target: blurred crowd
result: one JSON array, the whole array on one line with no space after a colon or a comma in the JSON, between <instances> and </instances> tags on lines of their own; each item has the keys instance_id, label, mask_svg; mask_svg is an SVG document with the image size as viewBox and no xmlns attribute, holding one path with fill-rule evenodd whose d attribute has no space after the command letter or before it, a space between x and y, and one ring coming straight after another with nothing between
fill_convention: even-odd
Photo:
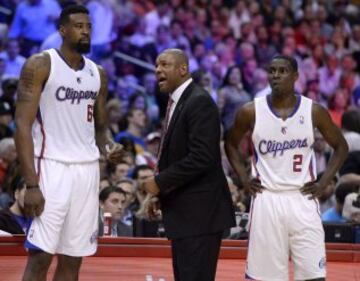
<instances>
[{"instance_id":1,"label":"blurred crowd","mask_svg":"<svg viewBox=\"0 0 360 281\"><path fill-rule=\"evenodd\" d=\"M112 230L113 235L146 235L153 236L162 235L161 225L144 220L141 207L145 195L140 182L153 174L161 133L161 126L167 103L167 96L159 93L154 72L154 63L158 54L166 48L179 48L185 51L190 59L190 68L194 80L207 90L218 106L221 117L224 135L232 124L237 109L245 103L271 92L267 77L267 64L274 55L279 53L295 57L298 63L300 76L296 84L297 93L308 97L326 107L335 124L341 128L350 148L350 154L339 174L319 200L324 221L360 221L360 198L358 207L351 205L358 199L360 181L360 1L332 0L169 0L91 0L87 1L43 0L1 0L0 8L0 208L6 209L14 203L17 188L21 188L16 152L13 139L14 125L13 121L17 84L21 69L27 57L37 52L51 48L59 48L62 40L57 32L57 20L62 7L74 2L86 5L89 10L93 26L91 53L89 57L104 67L109 79L109 96L107 106L109 129L115 141L122 144L126 151L123 161L115 166L101 159L100 205L102 212L111 212L116 223ZM250 199L235 177L223 151L223 164L237 211L244 213L249 211ZM314 146L318 174L323 172L332 153L319 133L315 132ZM249 140L240 145L239 150L250 171L251 145ZM240 227L228 236L237 238L244 227ZM348 194L355 200L349 200L344 217L343 210ZM100 214L99 225L104 220Z\"/></svg>"}]
</instances>

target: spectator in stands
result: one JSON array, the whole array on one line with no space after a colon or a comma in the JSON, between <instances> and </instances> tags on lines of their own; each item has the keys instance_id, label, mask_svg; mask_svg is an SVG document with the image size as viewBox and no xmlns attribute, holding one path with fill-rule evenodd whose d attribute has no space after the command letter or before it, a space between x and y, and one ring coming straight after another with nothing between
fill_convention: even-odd
<instances>
[{"instance_id":1,"label":"spectator in stands","mask_svg":"<svg viewBox=\"0 0 360 281\"><path fill-rule=\"evenodd\" d=\"M107 173L109 177L108 179L111 184L114 185L119 181L128 176L128 175L130 168L129 164L127 162L123 161L121 161L121 162L117 164L113 164L109 162L108 162L106 167Z\"/></svg>"},{"instance_id":2,"label":"spectator in stands","mask_svg":"<svg viewBox=\"0 0 360 281\"><path fill-rule=\"evenodd\" d=\"M148 72L143 75L142 80L143 85L145 90L145 94L147 111L147 116L152 124L156 124L159 120L160 116L160 111L156 93L156 78L155 74L151 72Z\"/></svg>"},{"instance_id":3,"label":"spectator in stands","mask_svg":"<svg viewBox=\"0 0 360 281\"><path fill-rule=\"evenodd\" d=\"M344 206L342 212L343 218L350 222L352 222L358 224L360 223L360 202L359 185L356 185L356 191L355 189L353 193L348 194L345 199Z\"/></svg>"},{"instance_id":4,"label":"spectator in stands","mask_svg":"<svg viewBox=\"0 0 360 281\"><path fill-rule=\"evenodd\" d=\"M4 75L8 77L17 78L20 76L21 69L24 64L26 59L18 53L20 52L19 43L17 39L9 39L7 43L6 44L6 51L0 53L0 57L4 59L6 66L5 73Z\"/></svg>"},{"instance_id":5,"label":"spectator in stands","mask_svg":"<svg viewBox=\"0 0 360 281\"><path fill-rule=\"evenodd\" d=\"M145 15L145 19L146 33L147 34L155 37L157 30L160 25L168 26L169 27L170 26L171 18L171 12L168 1L164 0L156 0L156 9L153 10L149 12Z\"/></svg>"},{"instance_id":6,"label":"spectator in stands","mask_svg":"<svg viewBox=\"0 0 360 281\"><path fill-rule=\"evenodd\" d=\"M140 18L135 20L135 32L129 37L129 41L131 44L133 46L140 49L146 45L151 43L154 41L154 37L155 36L146 34L146 25L145 20L144 18Z\"/></svg>"},{"instance_id":7,"label":"spectator in stands","mask_svg":"<svg viewBox=\"0 0 360 281\"><path fill-rule=\"evenodd\" d=\"M340 70L338 63L339 65L338 59L335 54L332 53L327 55L325 61L325 65L319 68L318 72L319 78L319 88L321 93L324 94L324 98L327 99L332 95L334 94L339 85L341 73L341 68Z\"/></svg>"},{"instance_id":8,"label":"spectator in stands","mask_svg":"<svg viewBox=\"0 0 360 281\"><path fill-rule=\"evenodd\" d=\"M123 131L116 135L115 140L117 142L121 142L121 139L125 137L132 139L134 143L142 147L143 148L145 148L145 143L143 138L143 134L146 127L146 115L143 109L132 108L127 115L126 119L127 121L127 127L125 131Z\"/></svg>"},{"instance_id":9,"label":"spectator in stands","mask_svg":"<svg viewBox=\"0 0 360 281\"><path fill-rule=\"evenodd\" d=\"M237 0L235 7L231 10L229 19L228 26L232 31L236 39L242 39L241 28L242 24L250 21L250 14L247 7L246 2L243 0L239 0L238 2Z\"/></svg>"},{"instance_id":10,"label":"spectator in stands","mask_svg":"<svg viewBox=\"0 0 360 281\"><path fill-rule=\"evenodd\" d=\"M107 109L109 128L113 138L119 133L121 129L121 125L120 123L123 117L123 114L120 100L117 98L113 98L107 102L106 109Z\"/></svg>"},{"instance_id":11,"label":"spectator in stands","mask_svg":"<svg viewBox=\"0 0 360 281\"><path fill-rule=\"evenodd\" d=\"M348 94L346 90L342 88L337 88L332 96L329 97L328 105L329 113L334 123L340 128L341 128L341 119L344 112L345 112L348 107L349 103Z\"/></svg>"},{"instance_id":12,"label":"spectator in stands","mask_svg":"<svg viewBox=\"0 0 360 281\"><path fill-rule=\"evenodd\" d=\"M241 69L237 66L231 66L228 70L225 76L222 87L220 89L218 95L224 99L224 107L222 112L222 121L225 129L229 129L232 124L234 120L235 114L238 108L243 105L247 102L250 101L250 97L248 93L244 90L241 80Z\"/></svg>"},{"instance_id":13,"label":"spectator in stands","mask_svg":"<svg viewBox=\"0 0 360 281\"><path fill-rule=\"evenodd\" d=\"M146 165L140 165L136 166L133 172L133 179L135 180L137 185L136 196L139 207L144 200L146 196L146 191L142 188L142 184L143 184L145 180L153 176L154 176L154 171L150 166Z\"/></svg>"},{"instance_id":14,"label":"spectator in stands","mask_svg":"<svg viewBox=\"0 0 360 281\"><path fill-rule=\"evenodd\" d=\"M0 210L0 230L4 231L11 234L23 234L27 233L27 229L29 228L31 222L31 218L24 217L24 211L23 213L24 207L25 184L24 180L21 179L14 188L14 198L15 200L11 207Z\"/></svg>"},{"instance_id":15,"label":"spectator in stands","mask_svg":"<svg viewBox=\"0 0 360 281\"><path fill-rule=\"evenodd\" d=\"M328 210L329 209L333 208L336 204L335 191L338 180L336 175L324 189L322 193L318 198L320 205L320 213L322 214ZM323 174L323 172L319 173L318 172L317 181L319 181Z\"/></svg>"},{"instance_id":16,"label":"spectator in stands","mask_svg":"<svg viewBox=\"0 0 360 281\"><path fill-rule=\"evenodd\" d=\"M15 97L17 89L18 83L18 79L12 78L8 78L4 80L3 81L1 86L2 90L2 94L0 97L0 103L8 109L7 103L10 107L10 111L12 115L13 116L14 116L15 110ZM5 110L7 113L7 109ZM0 109L0 113L1 115L1 111ZM7 125L10 123L6 123Z\"/></svg>"},{"instance_id":17,"label":"spectator in stands","mask_svg":"<svg viewBox=\"0 0 360 281\"><path fill-rule=\"evenodd\" d=\"M359 109L355 109L353 110L349 110L345 112L342 116L341 121L341 126L344 137L348 144L349 148L349 153L353 152L354 151L360 151L360 113Z\"/></svg>"},{"instance_id":18,"label":"spectator in stands","mask_svg":"<svg viewBox=\"0 0 360 281\"><path fill-rule=\"evenodd\" d=\"M104 232L104 213L108 212L111 213L112 222L111 229L111 236L132 236L132 228L129 226L124 224L121 220L123 216L125 207L126 197L125 193L118 187L111 186L105 188L101 190L99 197L100 202L99 225L99 236L103 236Z\"/></svg>"},{"instance_id":19,"label":"spectator in stands","mask_svg":"<svg viewBox=\"0 0 360 281\"><path fill-rule=\"evenodd\" d=\"M122 221L125 224L131 226L133 223L133 218L136 212L138 211L139 207L139 203L136 196L138 186L137 188L136 182L129 178L123 178L123 179L117 182L116 185L118 187L124 192L126 196L124 212L123 214Z\"/></svg>"},{"instance_id":20,"label":"spectator in stands","mask_svg":"<svg viewBox=\"0 0 360 281\"><path fill-rule=\"evenodd\" d=\"M10 104L7 102L0 102L0 140L7 137L12 137L13 135L13 131L11 127L11 123L13 120L12 112Z\"/></svg>"},{"instance_id":21,"label":"spectator in stands","mask_svg":"<svg viewBox=\"0 0 360 281\"><path fill-rule=\"evenodd\" d=\"M115 39L114 26L114 13L113 8L110 1L98 0L91 0L87 2L87 7L89 11L92 24L91 57L95 62L98 62L104 57L111 52L111 42Z\"/></svg>"},{"instance_id":22,"label":"spectator in stands","mask_svg":"<svg viewBox=\"0 0 360 281\"><path fill-rule=\"evenodd\" d=\"M343 182L345 183L340 183L336 188L335 192L336 202L336 206L332 207L322 214L322 221L325 222L345 222L346 220L343 216L342 214L344 206L345 199L347 195L355 191L356 191L357 186L352 182Z\"/></svg>"},{"instance_id":23,"label":"spectator in stands","mask_svg":"<svg viewBox=\"0 0 360 281\"><path fill-rule=\"evenodd\" d=\"M327 145L323 137L319 131L315 129L314 134L314 142L313 146L315 154L316 164L316 170L318 174L322 173L326 168L328 162L330 158L330 154L327 150Z\"/></svg>"},{"instance_id":24,"label":"spectator in stands","mask_svg":"<svg viewBox=\"0 0 360 281\"><path fill-rule=\"evenodd\" d=\"M257 42L256 47L256 56L260 67L265 67L271 59L276 53L277 51L274 45L272 45L269 41L269 35L266 26L261 26L256 29Z\"/></svg>"},{"instance_id":25,"label":"spectator in stands","mask_svg":"<svg viewBox=\"0 0 360 281\"><path fill-rule=\"evenodd\" d=\"M17 7L14 19L11 25L8 36L10 38L21 39L21 54L27 58L33 51L33 47L40 47L41 44L48 36L56 31L56 27L55 22L58 18L60 14L60 7L57 1L49 0L29 0L25 1L21 1Z\"/></svg>"},{"instance_id":26,"label":"spectator in stands","mask_svg":"<svg viewBox=\"0 0 360 281\"><path fill-rule=\"evenodd\" d=\"M13 138L3 138L0 142L0 188L2 185L8 168L17 158L17 154L15 146L15 143Z\"/></svg>"}]
</instances>

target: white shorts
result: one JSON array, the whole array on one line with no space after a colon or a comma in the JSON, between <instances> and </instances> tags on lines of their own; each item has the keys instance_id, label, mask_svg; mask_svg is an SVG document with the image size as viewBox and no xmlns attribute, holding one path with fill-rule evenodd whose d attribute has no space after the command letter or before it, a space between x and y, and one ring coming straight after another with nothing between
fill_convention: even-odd
<instances>
[{"instance_id":1,"label":"white shorts","mask_svg":"<svg viewBox=\"0 0 360 281\"><path fill-rule=\"evenodd\" d=\"M246 272L247 279L251 279L265 281L283 281L289 279L288 273L289 255L294 264L294 274L295 280L305 280L319 278L324 278L326 275L326 262L325 251L324 232L319 211L319 206L317 200L310 200L298 191L273 192L265 190L261 194L257 194L255 199L252 202L249 227L250 227Z\"/></svg>"},{"instance_id":2,"label":"white shorts","mask_svg":"<svg viewBox=\"0 0 360 281\"><path fill-rule=\"evenodd\" d=\"M46 159L42 159L40 165L40 187L45 199L45 204L44 211L41 216L34 219L28 231L25 246L30 249L39 249L51 254L62 254L77 257L88 256L94 254L97 248L99 196L99 161L87 163L75 164L64 163Z\"/></svg>"}]
</instances>

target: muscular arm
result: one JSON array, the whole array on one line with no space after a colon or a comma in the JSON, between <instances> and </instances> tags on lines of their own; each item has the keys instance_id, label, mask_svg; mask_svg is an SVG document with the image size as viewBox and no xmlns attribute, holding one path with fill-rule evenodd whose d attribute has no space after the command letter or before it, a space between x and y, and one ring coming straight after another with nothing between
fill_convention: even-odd
<instances>
[{"instance_id":1,"label":"muscular arm","mask_svg":"<svg viewBox=\"0 0 360 281\"><path fill-rule=\"evenodd\" d=\"M329 145L334 149L334 152L330 159L326 169L324 173L319 182L320 186L325 187L332 180L338 170L342 165L346 158L348 153L348 146L340 130L332 121L330 116L326 110L322 107L320 105L314 104L312 109L313 123L314 125L320 132Z\"/></svg>"},{"instance_id":2,"label":"muscular arm","mask_svg":"<svg viewBox=\"0 0 360 281\"><path fill-rule=\"evenodd\" d=\"M226 154L231 165L235 171L244 187L247 187L249 183L249 178L247 174L246 169L242 162L239 152L238 148L240 143L248 131L253 128L255 121L255 107L253 102L251 102L246 104L238 111L236 115L234 124L228 133L225 142L225 148Z\"/></svg>"},{"instance_id":3,"label":"muscular arm","mask_svg":"<svg viewBox=\"0 0 360 281\"><path fill-rule=\"evenodd\" d=\"M112 147L113 143L108 131L108 127L106 107L106 103L108 91L108 82L107 77L102 67L98 66L101 81L101 85L100 89L99 94L95 103L94 118L95 116L95 133L96 143L100 151L103 155L107 155L106 146L108 143Z\"/></svg>"},{"instance_id":4,"label":"muscular arm","mask_svg":"<svg viewBox=\"0 0 360 281\"><path fill-rule=\"evenodd\" d=\"M31 131L38 110L41 93L44 84L49 76L50 68L50 56L44 53L35 55L29 58L22 69L19 81L18 92L17 91L18 97L16 105L15 119L16 125L15 140L22 173L23 176L27 185L38 185L38 177L35 170L34 159L34 148Z\"/></svg>"}]
</instances>

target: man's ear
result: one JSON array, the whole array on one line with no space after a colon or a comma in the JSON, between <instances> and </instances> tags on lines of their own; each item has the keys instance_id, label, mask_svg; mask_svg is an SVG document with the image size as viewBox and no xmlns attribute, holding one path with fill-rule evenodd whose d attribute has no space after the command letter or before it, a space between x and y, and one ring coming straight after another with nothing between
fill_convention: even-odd
<instances>
[{"instance_id":1,"label":"man's ear","mask_svg":"<svg viewBox=\"0 0 360 281\"><path fill-rule=\"evenodd\" d=\"M186 64L181 64L180 68L180 72L181 76L185 76L188 72L188 65Z\"/></svg>"},{"instance_id":2,"label":"man's ear","mask_svg":"<svg viewBox=\"0 0 360 281\"><path fill-rule=\"evenodd\" d=\"M65 35L65 26L64 25L60 25L58 31L61 37L63 38Z\"/></svg>"}]
</instances>

